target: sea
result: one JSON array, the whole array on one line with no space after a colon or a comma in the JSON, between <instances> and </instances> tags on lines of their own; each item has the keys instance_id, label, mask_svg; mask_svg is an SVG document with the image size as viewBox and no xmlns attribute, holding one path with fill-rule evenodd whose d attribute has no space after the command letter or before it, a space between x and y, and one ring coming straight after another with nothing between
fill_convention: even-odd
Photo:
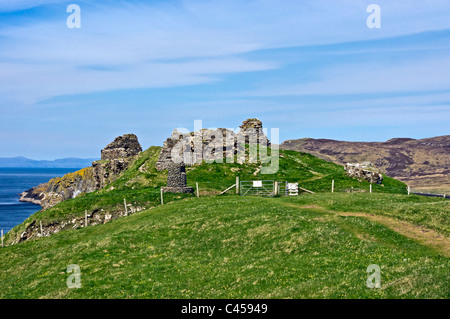
<instances>
[{"instance_id":1,"label":"sea","mask_svg":"<svg viewBox=\"0 0 450 319\"><path fill-rule=\"evenodd\" d=\"M20 193L33 187L46 182L55 177L63 176L67 173L79 170L79 168L0 168L0 227L5 234L15 226L21 223L34 213L42 208L37 204L19 202Z\"/></svg>"}]
</instances>

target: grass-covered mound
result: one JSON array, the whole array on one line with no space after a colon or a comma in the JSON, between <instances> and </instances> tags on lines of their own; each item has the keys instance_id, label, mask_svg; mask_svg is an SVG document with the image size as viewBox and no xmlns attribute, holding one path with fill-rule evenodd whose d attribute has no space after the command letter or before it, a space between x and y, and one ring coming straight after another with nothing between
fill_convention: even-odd
<instances>
[{"instance_id":1,"label":"grass-covered mound","mask_svg":"<svg viewBox=\"0 0 450 319\"><path fill-rule=\"evenodd\" d=\"M205 163L192 166L186 168L188 185L195 188L197 182L201 191L205 193L218 193L235 183L237 175L242 180L274 180L282 182L299 182L300 186L315 192L330 192L332 180L335 180L335 192L369 191L369 182L361 181L348 177L342 166L320 159L310 154L293 151L281 150L280 154L278 171L274 174L261 174L261 162L238 164L236 159L234 163ZM114 191L127 189L140 190L138 189L158 188L166 185L167 171L158 172L155 167L161 148L154 146L141 153L134 163L114 182L99 192L102 193L110 192L112 187ZM407 190L406 184L384 175L383 185L373 184L373 192L399 193L406 194ZM268 167L269 164L262 164Z\"/></svg>"},{"instance_id":2,"label":"grass-covered mound","mask_svg":"<svg viewBox=\"0 0 450 319\"><path fill-rule=\"evenodd\" d=\"M260 170L261 166L259 163L251 164L247 163L242 165L237 163L229 164L211 163L213 164L204 164L187 168L188 186L195 186L195 182L199 182L199 188L213 191L222 190L235 183L236 176L239 175L241 181L248 180L273 180L281 182L298 182L299 186L315 192L331 192L332 179L335 181L335 192L369 192L369 182L356 180L347 176L344 167L318 158L310 154L284 150L280 150L279 168L276 174L262 174ZM405 184L388 176L384 176L383 185L373 184L373 192L394 193L404 194L408 192Z\"/></svg>"},{"instance_id":3,"label":"grass-covered mound","mask_svg":"<svg viewBox=\"0 0 450 319\"><path fill-rule=\"evenodd\" d=\"M0 297L5 298L335 298L449 298L448 274L449 260L445 255L445 247L431 245L429 240L420 240L420 231L424 229L425 239L448 234L449 202L443 199L387 194L334 193L305 195L294 198L263 198L232 196L191 198L175 202L114 220L107 224L65 231L51 236L0 249ZM381 289L366 288L367 268L371 263L381 266ZM69 264L80 265L82 288L69 290L65 283L69 275L66 271ZM386 223L370 220L370 215L385 218ZM402 232L398 225L402 225L410 232ZM357 215L361 211L366 215Z\"/></svg>"},{"instance_id":4,"label":"grass-covered mound","mask_svg":"<svg viewBox=\"0 0 450 319\"><path fill-rule=\"evenodd\" d=\"M275 180L281 182L298 182L299 186L315 192L331 192L331 181L335 180L335 192L369 192L369 183L365 181L358 181L347 176L343 167L308 154L284 150L280 151L279 168L276 174L261 174L261 163L247 163L243 164L233 163L204 163L186 168L188 185L195 188L198 182L201 195L216 194L232 185L236 182L236 176L239 176L241 181L248 180ZM83 218L86 210L89 214L99 211L112 213L124 210L124 199L134 207L143 208L149 208L160 205L160 187L165 186L167 178L167 170L158 172L155 167L161 148L153 146L140 154L125 172L120 175L118 179L100 190L92 193L82 194L75 198L64 201L47 210L38 212L29 217L25 222L13 228L6 236L6 244L15 240L34 222L36 226L41 222L46 225L76 218ZM406 184L384 175L383 185L373 184L373 192L394 193L406 194ZM175 200L192 197L192 194L164 194L165 203ZM229 193L234 193L234 188Z\"/></svg>"}]
</instances>

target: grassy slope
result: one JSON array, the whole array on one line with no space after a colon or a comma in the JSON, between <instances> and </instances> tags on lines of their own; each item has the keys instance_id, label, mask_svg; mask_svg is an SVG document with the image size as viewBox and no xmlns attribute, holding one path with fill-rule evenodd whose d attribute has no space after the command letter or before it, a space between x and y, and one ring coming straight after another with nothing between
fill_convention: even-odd
<instances>
[{"instance_id":1,"label":"grassy slope","mask_svg":"<svg viewBox=\"0 0 450 319\"><path fill-rule=\"evenodd\" d=\"M75 198L64 201L47 210L38 212L32 215L21 224L15 227L6 234L5 239L7 243L23 231L34 221L42 221L44 225L47 223L57 222L83 216L86 209L89 213L103 209L109 212L124 210L124 204L123 199L125 198L127 202L135 207L142 207L149 208L160 204L160 193L159 188L164 185L167 176L167 172L156 172L154 165L158 157L161 148L154 146L141 153L135 161L117 180L101 190L92 193L82 194ZM169 194L165 194L165 202L169 202L173 200L189 197L189 195ZM142 165L146 170L138 171Z\"/></svg>"},{"instance_id":2,"label":"grassy slope","mask_svg":"<svg viewBox=\"0 0 450 319\"><path fill-rule=\"evenodd\" d=\"M449 236L448 220L449 202L444 200L400 195L405 193L405 185L386 176L384 186L373 185L375 194L367 194L369 183L347 178L342 167L307 154L281 150L280 169L274 176L257 173L260 164L205 164L187 168L188 184L193 187L198 181L201 194L215 194L233 184L237 174L243 180L259 179L298 182L303 187L319 193L314 195L304 195L293 198L259 198L228 196L195 198L191 195L165 194L165 206L160 206L159 188L165 184L167 172L156 172L154 166L161 148L152 147L140 155L127 171L105 189L63 202L48 210L34 214L26 222L12 230L7 237L21 231L33 220L57 221L83 215L85 210L104 209L110 211L123 209L123 198L133 205L153 208L105 224L72 230L0 249L0 297L140 298L179 298L264 297L287 298L311 297L362 298L395 297L448 297L448 258L428 242L413 241L378 223L362 217L338 215L332 212L363 212L393 218ZM365 287L366 267L374 262L382 267L384 289L373 291ZM76 263L81 266L83 289L71 290L66 287L66 266ZM337 193L329 194L331 180L335 180ZM367 193L348 193L351 189Z\"/></svg>"},{"instance_id":3,"label":"grassy slope","mask_svg":"<svg viewBox=\"0 0 450 319\"><path fill-rule=\"evenodd\" d=\"M290 202L294 202L300 205L317 205L326 209L337 212L359 212L395 218L399 220L408 222L414 225L423 227L434 230L445 236L450 236L450 226L449 222L450 204L450 200L440 199L430 200L430 198L415 195L407 196L399 194L368 194L352 194L348 197L331 193L329 194L321 194L320 196L310 197L299 196L292 198L283 198L282 201Z\"/></svg>"},{"instance_id":4,"label":"grassy slope","mask_svg":"<svg viewBox=\"0 0 450 319\"><path fill-rule=\"evenodd\" d=\"M335 191L344 191L357 190L368 192L369 188L369 183L365 181L361 182L347 177L343 167L317 158L309 154L292 151L280 151L279 171L272 175L264 175L259 172L255 174L259 169L260 164L221 164L217 163L196 165L187 169L188 186L196 187L194 183L198 182L201 194L216 194L234 184L238 174L241 180L254 180L258 179L294 182L299 182L300 186L316 192L329 192L331 187L331 181L335 179ZM167 171L157 172L155 166L161 147L153 146L140 154L133 164L115 181L103 189L94 193L82 194L76 198L65 201L47 210L38 212L34 214L21 224L13 228L6 236L7 243L21 233L34 221L41 221L45 224L84 216L85 209L90 213L96 210L114 211L123 210L123 199L134 206L149 208L160 204L160 197L159 188L166 185ZM406 193L406 184L386 176L382 185L373 185L373 192ZM191 197L193 195L166 194L164 198L165 202Z\"/></svg>"},{"instance_id":5,"label":"grassy slope","mask_svg":"<svg viewBox=\"0 0 450 319\"><path fill-rule=\"evenodd\" d=\"M231 297L241 298L381 298L385 297L406 298L449 298L448 274L449 260L434 250L397 233L379 224L361 217L343 216L320 212L313 208L299 208L294 205L320 205L332 210L364 210L374 213L381 213L425 225L445 233L449 230L438 225L448 225L449 202L441 199L385 194L360 194L337 193L329 194L302 195L296 198L264 198L231 196L192 198L170 203L101 225L74 230L0 249L0 297L7 298L225 298ZM382 289L369 289L364 285L367 278L366 267L371 264L380 264L382 272ZM82 289L68 289L66 267L71 264L78 264L81 268ZM410 219L409 208L425 211L430 207L441 217L438 223L433 214L423 214L422 220Z\"/></svg>"},{"instance_id":6,"label":"grassy slope","mask_svg":"<svg viewBox=\"0 0 450 319\"><path fill-rule=\"evenodd\" d=\"M259 164L220 164L216 163L210 164L204 164L198 167L188 168L188 182L195 187L195 182L199 182L200 189L204 188L208 189L223 190L235 183L236 174L240 176L240 180L256 180L261 179L294 182L299 182L301 187L317 192L330 192L332 180L335 180L335 191L355 191L369 191L369 183L365 181L361 182L357 180L347 177L343 167L321 159L309 154L286 150L280 152L280 159L278 172L275 174L254 174L259 168ZM387 176L384 177L383 186L374 184L373 187L373 192L406 193L406 185L403 183Z\"/></svg>"}]
</instances>

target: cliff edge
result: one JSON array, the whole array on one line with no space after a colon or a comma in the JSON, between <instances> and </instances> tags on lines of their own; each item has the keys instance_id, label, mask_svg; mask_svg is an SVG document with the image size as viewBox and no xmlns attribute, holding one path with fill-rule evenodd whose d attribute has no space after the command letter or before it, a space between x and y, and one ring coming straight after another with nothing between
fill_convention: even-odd
<instances>
[{"instance_id":1,"label":"cliff edge","mask_svg":"<svg viewBox=\"0 0 450 319\"><path fill-rule=\"evenodd\" d=\"M67 174L62 177L53 178L49 182L41 184L21 193L20 201L25 202L30 202L41 206L44 210L70 198L74 198L80 194L92 192L102 188L113 181L123 172L129 167L129 165L142 150L141 146L136 135L132 134L127 134L118 137L101 151L101 160L93 162L91 166L72 173Z\"/></svg>"}]
</instances>

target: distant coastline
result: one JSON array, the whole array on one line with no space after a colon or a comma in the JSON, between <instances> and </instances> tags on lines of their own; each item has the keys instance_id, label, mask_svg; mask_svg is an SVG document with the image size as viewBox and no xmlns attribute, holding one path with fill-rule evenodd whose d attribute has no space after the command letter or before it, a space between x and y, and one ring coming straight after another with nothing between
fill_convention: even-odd
<instances>
[{"instance_id":1,"label":"distant coastline","mask_svg":"<svg viewBox=\"0 0 450 319\"><path fill-rule=\"evenodd\" d=\"M77 170L77 168L0 168L0 229L3 229L5 233L7 232L15 226L21 223L32 214L40 210L41 208L38 203L28 202L19 202L19 194L25 190L39 184L44 183L53 178L58 177L73 171Z\"/></svg>"},{"instance_id":2,"label":"distant coastline","mask_svg":"<svg viewBox=\"0 0 450 319\"><path fill-rule=\"evenodd\" d=\"M0 157L0 167L3 168L82 168L91 166L91 162L98 160L97 158L85 158L87 159L79 158L65 158L53 160L36 160L23 157L19 157L5 158Z\"/></svg>"}]
</instances>

